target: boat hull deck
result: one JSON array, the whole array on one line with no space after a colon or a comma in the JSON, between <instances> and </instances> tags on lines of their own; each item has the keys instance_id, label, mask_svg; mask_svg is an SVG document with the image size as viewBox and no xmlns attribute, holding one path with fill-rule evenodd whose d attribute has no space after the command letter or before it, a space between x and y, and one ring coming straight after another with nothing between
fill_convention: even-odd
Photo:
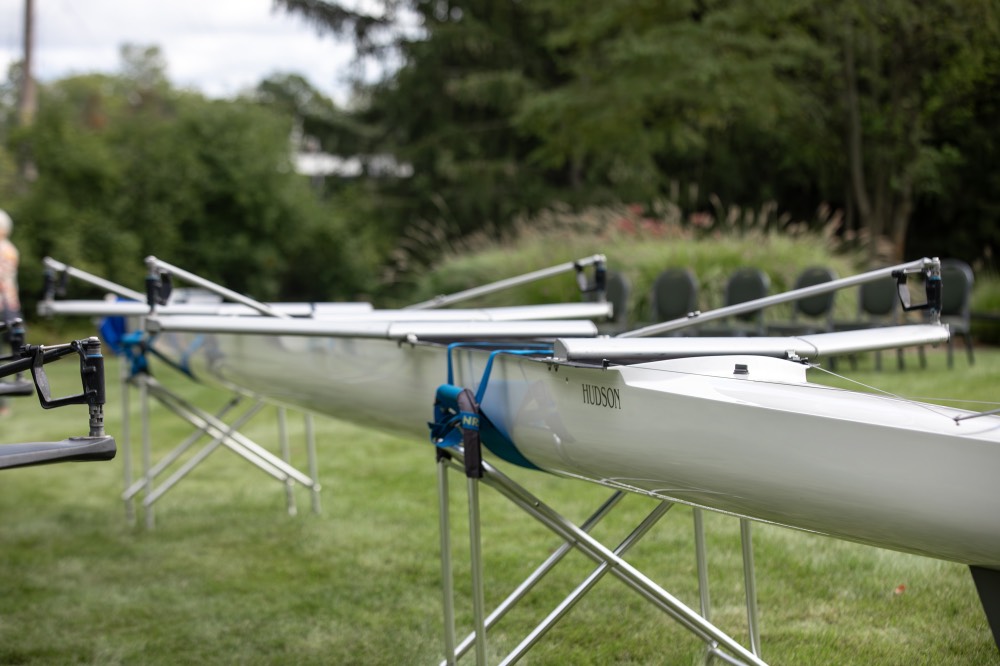
<instances>
[{"instance_id":1,"label":"boat hull deck","mask_svg":"<svg viewBox=\"0 0 1000 666\"><path fill-rule=\"evenodd\" d=\"M511 439L521 455L542 470L768 522L878 546L980 566L1000 568L1000 498L992 481L1000 464L1000 417L986 417L955 423L956 410L807 383L803 364L773 358L742 356L683 359L610 367L504 354L497 356L482 402L483 414ZM380 339L219 334L197 335L171 334L166 337L197 371L275 401L426 440L436 388L448 380L447 346ZM478 390L489 355L487 350L466 347L453 350L454 383Z\"/></svg>"}]
</instances>

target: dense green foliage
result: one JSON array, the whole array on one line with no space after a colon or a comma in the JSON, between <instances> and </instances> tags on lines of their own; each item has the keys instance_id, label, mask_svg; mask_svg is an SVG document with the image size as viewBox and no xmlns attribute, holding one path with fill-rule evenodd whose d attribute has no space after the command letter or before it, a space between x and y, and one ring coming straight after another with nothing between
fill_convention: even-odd
<instances>
[{"instance_id":1,"label":"dense green foliage","mask_svg":"<svg viewBox=\"0 0 1000 666\"><path fill-rule=\"evenodd\" d=\"M917 252L977 259L1000 241L1000 222L991 202L990 165L997 157L997 127L987 116L995 108L1000 15L990 0L843 2L750 0L709 2L690 0L609 2L584 11L573 1L497 2L482 0L384 0L359 13L352 3L280 0L276 4L364 45L379 44L363 54L391 52L399 67L377 83L362 85L372 149L395 154L415 165L414 178L378 183L385 200L375 206L381 222L398 231L420 220L452 233L508 224L513 212L532 212L558 201L575 205L633 201L644 205L667 196L691 215L735 204L755 208L773 200L793 219L810 221L821 203L843 212L842 234L867 246L872 260L911 257Z\"/></svg>"},{"instance_id":2,"label":"dense green foliage","mask_svg":"<svg viewBox=\"0 0 1000 666\"><path fill-rule=\"evenodd\" d=\"M90 75L70 78L42 88L39 112L31 126L10 132L11 154L28 154L36 174L20 192L12 182L1 182L11 201L3 205L15 219L15 238L23 255L21 280L29 305L41 285L41 256L48 256L141 290L145 256L154 255L259 298L295 297L304 300L347 299L366 289L373 261L352 229L345 210L315 196L307 180L293 172L289 144L293 116L250 100L216 101L172 88L161 77L119 76Z\"/></svg>"},{"instance_id":3,"label":"dense green foliage","mask_svg":"<svg viewBox=\"0 0 1000 666\"><path fill-rule=\"evenodd\" d=\"M213 100L171 87L158 49L126 45L119 74L78 76L42 85L39 112L30 128L14 121L19 67L0 86L0 206L12 212L25 261L22 279L29 305L40 284L39 259L46 254L138 288L144 256L150 253L260 298L331 299L361 295L406 300L412 282L398 282L440 259L442 248L485 236L499 240L550 215L626 205L656 219L667 201L682 230L712 242L763 217L769 232L799 231L801 224L838 236L840 248L862 248L869 263L927 255L954 256L988 268L1000 247L1000 208L995 204L1000 127L995 121L1000 95L1000 12L992 0L890 0L827 3L816 0L625 0L583 10L571 0L383 0L362 5L332 0L276 0L274 5L353 42L370 67L359 67L350 105L340 109L297 74L275 74L238 99ZM358 161L360 174L309 178L293 173L290 153L304 146Z\"/></svg>"}]
</instances>

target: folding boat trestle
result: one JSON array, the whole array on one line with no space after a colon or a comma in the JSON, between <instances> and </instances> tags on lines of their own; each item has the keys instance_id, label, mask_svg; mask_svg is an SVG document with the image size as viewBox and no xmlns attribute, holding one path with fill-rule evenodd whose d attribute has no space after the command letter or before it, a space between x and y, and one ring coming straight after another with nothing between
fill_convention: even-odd
<instances>
[{"instance_id":1,"label":"folding boat trestle","mask_svg":"<svg viewBox=\"0 0 1000 666\"><path fill-rule=\"evenodd\" d=\"M145 323L160 353L183 362L188 371L269 400L425 438L429 402L435 401L431 435L437 451L445 609L445 663L451 663L474 646L479 663L485 663L487 629L570 549L579 549L598 563L594 573L503 661L517 661L599 578L610 572L703 641L710 653L730 663L762 663L756 617L750 520L756 520L970 565L994 631L1000 626L995 605L1000 597L1000 496L992 479L1000 464L1000 418L885 396L847 391L808 383L805 371L818 360L841 354L946 341L949 333L939 322L940 262L926 259L735 306L743 312L893 275L904 296L907 274L923 274L928 301L917 306L929 310L928 324L781 338L713 338L647 337L739 313L732 307L642 329L614 338L600 337L590 321L551 320L540 305L536 321L509 320L484 309L479 321L446 321L425 306L366 318L351 314L296 317L241 301L258 314L253 316L179 314L155 303ZM483 606L478 487L487 484L567 541L489 616ZM702 609L696 613L629 565L622 556L675 502L694 506ZM700 510L705 508L739 517L744 544L750 649L709 623ZM467 477L475 632L461 643L454 638L447 472L460 469ZM498 464L511 464L610 487L616 494L583 525L574 525L500 472ZM657 508L615 549L605 547L587 534L617 501L623 491L660 499ZM188 275L152 258L151 274ZM499 461L483 460L482 446ZM603 262L594 262L595 274L603 273ZM575 261L559 270L579 270Z\"/></svg>"},{"instance_id":2,"label":"folding boat trestle","mask_svg":"<svg viewBox=\"0 0 1000 666\"><path fill-rule=\"evenodd\" d=\"M302 472L291 464L286 408L280 405L277 410L281 457L275 455L239 431L265 407L266 402L238 387L227 387L232 395L215 414L204 410L162 384L149 373L150 355L184 373L184 368L158 353L141 330L126 332L124 320L141 321L150 311L149 305L142 302L147 296L51 258L45 258L46 282L45 296L37 308L40 315L97 316L106 318L100 332L122 358L120 379L122 404L122 422L121 431L124 487L122 495L128 520L135 520L135 500L140 497L146 526L151 529L154 524L154 504L217 450L224 447L284 485L288 512L294 515L297 511L292 487L297 484L310 489L312 510L318 514L320 486L316 469L315 445L311 413L304 414L304 426L309 473ZM154 400L196 430L154 464L152 457L152 425L150 403ZM196 303L184 301L171 308L176 312L195 312L230 316L258 314L258 310L239 303L222 303L215 297ZM55 300L56 294L64 291L69 276L110 292L122 300L71 301ZM274 309L296 316L309 316L330 311L349 313L372 310L370 305L349 303L321 304L273 304ZM131 451L131 394L138 393L141 417L142 475L134 481ZM188 454L205 438L209 439L192 455ZM156 481L168 472L172 472L161 484Z\"/></svg>"}]
</instances>

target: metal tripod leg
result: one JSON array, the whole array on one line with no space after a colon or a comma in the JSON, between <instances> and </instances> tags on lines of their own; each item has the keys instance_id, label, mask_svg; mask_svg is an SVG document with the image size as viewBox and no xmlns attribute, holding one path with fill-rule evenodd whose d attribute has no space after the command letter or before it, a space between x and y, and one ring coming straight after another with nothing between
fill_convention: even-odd
<instances>
[{"instance_id":1,"label":"metal tripod leg","mask_svg":"<svg viewBox=\"0 0 1000 666\"><path fill-rule=\"evenodd\" d=\"M318 468L315 443L315 432L312 414L307 412L304 416L305 420L305 428L309 475L311 479L311 507L314 514L319 514L321 509L320 504L320 494L321 486L319 481Z\"/></svg>"},{"instance_id":2,"label":"metal tripod leg","mask_svg":"<svg viewBox=\"0 0 1000 666\"><path fill-rule=\"evenodd\" d=\"M700 608L700 613L705 620L711 621L710 615L711 611L708 579L707 556L704 532L704 522L701 508L696 507L692 509L694 525L694 532ZM718 644L713 642L706 646L705 663L710 665L712 655Z\"/></svg>"},{"instance_id":3,"label":"metal tripod leg","mask_svg":"<svg viewBox=\"0 0 1000 666\"><path fill-rule=\"evenodd\" d=\"M286 419L286 409L282 407L277 407L277 418L281 453L283 461L290 464L291 456ZM286 507L289 515L293 516L297 515L297 509L294 494L293 481L289 478L285 482Z\"/></svg>"},{"instance_id":4,"label":"metal tripod leg","mask_svg":"<svg viewBox=\"0 0 1000 666\"><path fill-rule=\"evenodd\" d=\"M534 644L586 594L610 569L612 565L607 562L602 562L599 566L536 627L501 663L502 666L513 664L520 660ZM613 552L619 557L626 552L645 535L652 526L673 506L672 502L662 501Z\"/></svg>"},{"instance_id":5,"label":"metal tripod leg","mask_svg":"<svg viewBox=\"0 0 1000 666\"><path fill-rule=\"evenodd\" d=\"M197 407L171 391L146 374L138 374L131 380L139 387L143 426L143 478L127 487L122 497L128 502L145 488L146 493L142 503L145 510L147 529L154 525L152 505L203 461L220 446L224 446L274 478L288 486L295 481L313 490L313 511L319 511L318 496L319 488L312 423L308 418L306 424L311 477L299 471L284 459L268 451L237 431L264 407L264 402L257 402L230 425L221 418L241 401L241 396L235 396L216 414L211 414ZM152 464L149 403L151 397L178 416L198 429L156 465ZM161 485L154 488L154 479L182 456L193 444L206 435L212 437L211 441L193 456ZM283 445L283 452L287 454L287 440Z\"/></svg>"},{"instance_id":6,"label":"metal tripod leg","mask_svg":"<svg viewBox=\"0 0 1000 666\"><path fill-rule=\"evenodd\" d=\"M149 475L156 478L175 462L201 438L208 435L205 427L198 429L150 468ZM132 500L135 496L146 487L147 481L145 477L127 487L122 496L127 502ZM236 397L230 401L215 414L216 418L221 419L234 407L241 401ZM253 416L254 412L245 414L233 423L234 428L240 427ZM218 441L218 436L209 443L209 445Z\"/></svg>"},{"instance_id":7,"label":"metal tripod leg","mask_svg":"<svg viewBox=\"0 0 1000 666\"><path fill-rule=\"evenodd\" d=\"M487 631L493 626L551 571L563 558L573 550L573 545L569 543L564 543L559 547L501 602L486 619L486 627ZM614 508L625 496L624 491L615 491L588 519L581 524L581 529L588 532ZM454 654L454 659L461 658L475 642L475 633L467 636L452 653L446 650L446 654ZM457 471L462 471L460 467L446 461L446 465L451 464ZM446 659L441 665L453 664L454 660L450 662Z\"/></svg>"},{"instance_id":8,"label":"metal tripod leg","mask_svg":"<svg viewBox=\"0 0 1000 666\"><path fill-rule=\"evenodd\" d=\"M752 524L750 520L741 517L740 521L742 553L743 557L746 601L748 618L748 626L752 651L756 656L760 657L760 637L757 616L757 601L752 541Z\"/></svg>"},{"instance_id":9,"label":"metal tripod leg","mask_svg":"<svg viewBox=\"0 0 1000 666\"><path fill-rule=\"evenodd\" d=\"M151 444L148 375L142 373L136 376L139 383L142 427L143 471L147 501L153 492L153 484ZM155 521L152 506L145 505L145 525L147 529L152 529Z\"/></svg>"},{"instance_id":10,"label":"metal tripod leg","mask_svg":"<svg viewBox=\"0 0 1000 666\"><path fill-rule=\"evenodd\" d=\"M130 425L130 363L124 355L119 355L119 374L122 405L121 445L123 469L123 486L126 492L132 486L132 447ZM135 522L135 504L132 498L123 495L126 519L130 525Z\"/></svg>"},{"instance_id":11,"label":"metal tripod leg","mask_svg":"<svg viewBox=\"0 0 1000 666\"><path fill-rule=\"evenodd\" d=\"M740 519L741 535L741 545L744 569L744 581L750 643L754 656L761 657L759 626L757 616L757 601L752 541L752 522L747 519ZM707 562L702 515L702 510L696 507L693 511L701 616L710 621L710 608L708 584ZM718 644L710 643L706 651L706 663L710 662L713 656L733 664L731 657L720 650Z\"/></svg>"},{"instance_id":12,"label":"metal tripod leg","mask_svg":"<svg viewBox=\"0 0 1000 666\"><path fill-rule=\"evenodd\" d=\"M482 481L499 492L523 510L597 562L606 564L614 575L670 616L682 626L707 644L717 643L735 657L734 663L743 662L760 666L765 663L733 639L696 613L592 537L546 505L526 490L515 483L485 461L483 467L485 472Z\"/></svg>"},{"instance_id":13,"label":"metal tripod leg","mask_svg":"<svg viewBox=\"0 0 1000 666\"><path fill-rule=\"evenodd\" d=\"M263 407L263 403L257 403L250 408L242 420L221 431L209 427L209 432L215 435L214 439L191 458L154 491L143 500L143 506L150 506L157 501L206 459L213 452L221 445L226 445L233 449L233 444L227 444L227 440L233 437L238 427L258 413ZM262 459L257 459L247 452L240 452L243 457L278 480L284 482L288 477Z\"/></svg>"},{"instance_id":14,"label":"metal tripod leg","mask_svg":"<svg viewBox=\"0 0 1000 666\"><path fill-rule=\"evenodd\" d=\"M474 617L476 662L478 666L486 666L486 642L484 600L481 547L479 499L479 479L469 476L467 480L471 572Z\"/></svg>"},{"instance_id":15,"label":"metal tripod leg","mask_svg":"<svg viewBox=\"0 0 1000 666\"><path fill-rule=\"evenodd\" d=\"M307 487L312 487L313 481L309 477L235 430L230 426L171 392L150 378L146 381L150 390L157 399L176 414L198 428L204 428L209 434L220 438L220 443L283 482L287 476ZM257 402L256 409L263 408L263 403Z\"/></svg>"},{"instance_id":16,"label":"metal tripod leg","mask_svg":"<svg viewBox=\"0 0 1000 666\"><path fill-rule=\"evenodd\" d=\"M448 474L449 459L445 453L437 450L437 470L439 513L440 547L443 605L444 637L444 653L447 657L443 663L447 666L455 666L457 658L462 654L456 654L455 644L454 596L453 571L451 561L450 519Z\"/></svg>"}]
</instances>

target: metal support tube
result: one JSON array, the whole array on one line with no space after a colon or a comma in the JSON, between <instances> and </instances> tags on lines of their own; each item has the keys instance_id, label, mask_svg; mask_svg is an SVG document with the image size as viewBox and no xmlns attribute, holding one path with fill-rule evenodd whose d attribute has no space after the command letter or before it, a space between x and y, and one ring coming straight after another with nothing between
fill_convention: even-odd
<instances>
[{"instance_id":1,"label":"metal support tube","mask_svg":"<svg viewBox=\"0 0 1000 666\"><path fill-rule=\"evenodd\" d=\"M680 624L706 642L710 641L712 634L691 618L697 615L628 564L613 554L604 546L587 535L578 535L576 526L549 508L538 500L527 500L515 490L484 476L484 481L530 515L596 562L609 561L619 568L613 569L612 573L644 597L666 612Z\"/></svg>"},{"instance_id":2,"label":"metal support tube","mask_svg":"<svg viewBox=\"0 0 1000 666\"><path fill-rule=\"evenodd\" d=\"M448 459L442 455L437 461L437 470L441 568L443 603L443 634L445 659L443 663L446 666L455 666L457 658L455 646L454 594L453 573L451 558L450 514L448 476Z\"/></svg>"},{"instance_id":3,"label":"metal support tube","mask_svg":"<svg viewBox=\"0 0 1000 666\"><path fill-rule=\"evenodd\" d=\"M469 476L467 480L471 574L474 620L474 625L476 636L476 662L478 666L486 666L486 644L484 598L484 590L480 526L479 493L479 479Z\"/></svg>"},{"instance_id":4,"label":"metal support tube","mask_svg":"<svg viewBox=\"0 0 1000 666\"><path fill-rule=\"evenodd\" d=\"M281 454L283 461L289 464L291 463L291 455L287 429L286 414L286 410L283 406L276 409ZM297 513L297 509L293 489L293 481L289 478L285 482L286 507L289 515L294 517Z\"/></svg>"},{"instance_id":5,"label":"metal support tube","mask_svg":"<svg viewBox=\"0 0 1000 666\"><path fill-rule=\"evenodd\" d=\"M692 511L693 515L697 573L699 593L700 612L705 621L711 621L711 611L707 562L707 552L705 540L703 514L702 509L694 507ZM710 664L713 654L718 646L713 642L706 646L705 664Z\"/></svg>"},{"instance_id":6,"label":"metal support tube","mask_svg":"<svg viewBox=\"0 0 1000 666\"><path fill-rule=\"evenodd\" d=\"M207 434L205 427L201 427L193 433L157 463L150 468L149 475L153 478L157 477L166 469L175 462L199 439ZM146 479L142 478L127 488L123 494L123 499L130 502L146 485ZM238 397L232 400L217 413L216 417L221 419L226 413L240 401ZM248 413L235 422L233 427L238 428L252 417L254 413ZM215 438L213 442L219 439Z\"/></svg>"},{"instance_id":7,"label":"metal support tube","mask_svg":"<svg viewBox=\"0 0 1000 666\"><path fill-rule=\"evenodd\" d=\"M742 303L716 309L711 311L652 325L622 333L617 336L621 338L644 337L654 336L688 327L705 323L727 317L756 311L770 306L793 301L889 277L896 271L917 272L940 265L939 259L923 259L890 267L875 270L851 277L843 278Z\"/></svg>"},{"instance_id":8,"label":"metal support tube","mask_svg":"<svg viewBox=\"0 0 1000 666\"><path fill-rule=\"evenodd\" d=\"M710 620L711 613L707 565L707 557L702 510L694 506L693 511L695 547L699 591L700 613L706 620Z\"/></svg>"},{"instance_id":9,"label":"metal support tube","mask_svg":"<svg viewBox=\"0 0 1000 666\"><path fill-rule=\"evenodd\" d=\"M313 483L312 479L240 433L235 431L227 424L181 398L150 379L150 387L159 401L196 427L203 428L212 436L217 437L222 433L228 433L222 440L223 444L238 454L252 462L256 459L262 462L261 468L268 471L265 467L281 472L276 477L283 481L288 477L307 487L312 487ZM265 404L258 401L252 409L259 411Z\"/></svg>"},{"instance_id":10,"label":"metal support tube","mask_svg":"<svg viewBox=\"0 0 1000 666\"><path fill-rule=\"evenodd\" d=\"M139 382L142 429L143 469L143 476L145 480L146 494L146 501L153 494L153 477L151 473L151 463L152 457L151 444L148 375L140 374L138 378ZM147 529L153 529L155 522L153 509L150 505L145 507L145 525Z\"/></svg>"},{"instance_id":11,"label":"metal support tube","mask_svg":"<svg viewBox=\"0 0 1000 666\"><path fill-rule=\"evenodd\" d=\"M151 492L147 493L143 501L143 506L150 510L153 504L157 501L191 472L213 452L222 444L222 438L218 437L204 447L176 471L161 485Z\"/></svg>"},{"instance_id":12,"label":"metal support tube","mask_svg":"<svg viewBox=\"0 0 1000 666\"><path fill-rule=\"evenodd\" d=\"M612 565L605 560L579 585L501 662L501 666L513 664L520 660L534 644L544 636L546 632L573 607L610 570ZM616 556L622 556L649 531L673 505L672 501L662 501L653 510L613 552Z\"/></svg>"},{"instance_id":13,"label":"metal support tube","mask_svg":"<svg viewBox=\"0 0 1000 666\"><path fill-rule=\"evenodd\" d=\"M744 662L741 661L723 651L717 647L713 647L708 649L708 656L713 657L733 666L745 666Z\"/></svg>"},{"instance_id":14,"label":"metal support tube","mask_svg":"<svg viewBox=\"0 0 1000 666\"><path fill-rule=\"evenodd\" d=\"M587 257L574 262L569 262L466 290L450 295L440 295L430 300L407 306L407 309L429 309L443 307L448 305L535 281L606 261L605 256L599 254Z\"/></svg>"},{"instance_id":15,"label":"metal support tube","mask_svg":"<svg viewBox=\"0 0 1000 666\"><path fill-rule=\"evenodd\" d=\"M214 415L200 409L169 390L147 374L140 374L127 381L123 381L123 393L127 395L129 383L137 385L140 393L143 428L143 477L129 486L123 491L123 499L128 503L145 488L146 493L142 503L145 511L147 529L154 526L153 505L220 446L224 446L286 486L286 500L291 493L290 484L297 482L313 490L313 511L319 513L318 497L319 485L315 460L314 437L311 420L306 425L312 479L290 465L286 430L282 444L283 458L273 454L237 431L264 407L265 403L258 401L230 425L221 418L242 400L242 396L236 395ZM152 464L149 403L150 397L155 397L164 407L198 429L156 464ZM169 477L162 485L154 487L154 481L206 434L213 439ZM294 497L291 498L288 512L294 516Z\"/></svg>"},{"instance_id":16,"label":"metal support tube","mask_svg":"<svg viewBox=\"0 0 1000 666\"><path fill-rule=\"evenodd\" d=\"M282 471L272 466L252 453L245 450L232 440L233 433L238 426L235 424L223 431L217 431L211 427L209 431L215 433L214 439L183 465L152 493L144 499L144 506L150 506L192 471L221 445L225 445L242 457L276 479L283 482L289 479ZM261 405L255 405L251 410L253 416L261 409Z\"/></svg>"},{"instance_id":17,"label":"metal support tube","mask_svg":"<svg viewBox=\"0 0 1000 666\"><path fill-rule=\"evenodd\" d=\"M760 636L757 612L757 598L755 580L755 571L753 555L752 534L752 523L749 519L741 518L740 523L742 553L743 557L746 601L748 620L748 626L751 648L754 654L759 657L761 653L760 646Z\"/></svg>"},{"instance_id":18,"label":"metal support tube","mask_svg":"<svg viewBox=\"0 0 1000 666\"><path fill-rule=\"evenodd\" d=\"M208 434L213 435L213 440L198 453L195 457L199 463L220 445L226 447L280 482L284 482L290 478L286 471L281 467L274 465L271 460L263 458L247 448L240 439L238 424L217 426L206 423L195 415L167 402L162 403L176 414L196 427L203 427ZM262 403L257 403L248 410L247 418L257 414L263 407ZM176 472L164 485L173 485L179 478ZM192 460L183 467L189 472L197 463ZM158 492L158 496L164 493Z\"/></svg>"},{"instance_id":19,"label":"metal support tube","mask_svg":"<svg viewBox=\"0 0 1000 666\"><path fill-rule=\"evenodd\" d=\"M683 626L707 643L714 641L747 662L759 666L765 664L740 644L689 608L676 598L573 524L484 461L485 474L482 480L534 517L598 562L604 561L613 567L613 574L669 614Z\"/></svg>"},{"instance_id":20,"label":"metal support tube","mask_svg":"<svg viewBox=\"0 0 1000 666\"><path fill-rule=\"evenodd\" d=\"M123 484L126 494L132 483L132 461L130 419L130 387L129 378L131 369L130 364L126 357L123 355L119 357L119 371L122 405L122 442ZM135 522L135 502L123 493L126 519L130 525Z\"/></svg>"},{"instance_id":21,"label":"metal support tube","mask_svg":"<svg viewBox=\"0 0 1000 666\"><path fill-rule=\"evenodd\" d=\"M573 545L569 543L563 543L495 608L486 619L486 627L487 631L493 626L536 585L550 571L573 549ZM588 532L614 508L624 497L624 491L616 491L579 527ZM461 658L475 642L475 633L468 635L459 645L455 653L455 658ZM443 662L441 666L446 666L447 662Z\"/></svg>"},{"instance_id":22,"label":"metal support tube","mask_svg":"<svg viewBox=\"0 0 1000 666\"><path fill-rule=\"evenodd\" d=\"M309 473L312 482L311 491L311 504L312 512L317 515L321 512L320 501L320 495L321 485L319 481L318 464L316 454L314 422L312 414L307 412L304 416L305 422L305 431L307 452Z\"/></svg>"}]
</instances>

